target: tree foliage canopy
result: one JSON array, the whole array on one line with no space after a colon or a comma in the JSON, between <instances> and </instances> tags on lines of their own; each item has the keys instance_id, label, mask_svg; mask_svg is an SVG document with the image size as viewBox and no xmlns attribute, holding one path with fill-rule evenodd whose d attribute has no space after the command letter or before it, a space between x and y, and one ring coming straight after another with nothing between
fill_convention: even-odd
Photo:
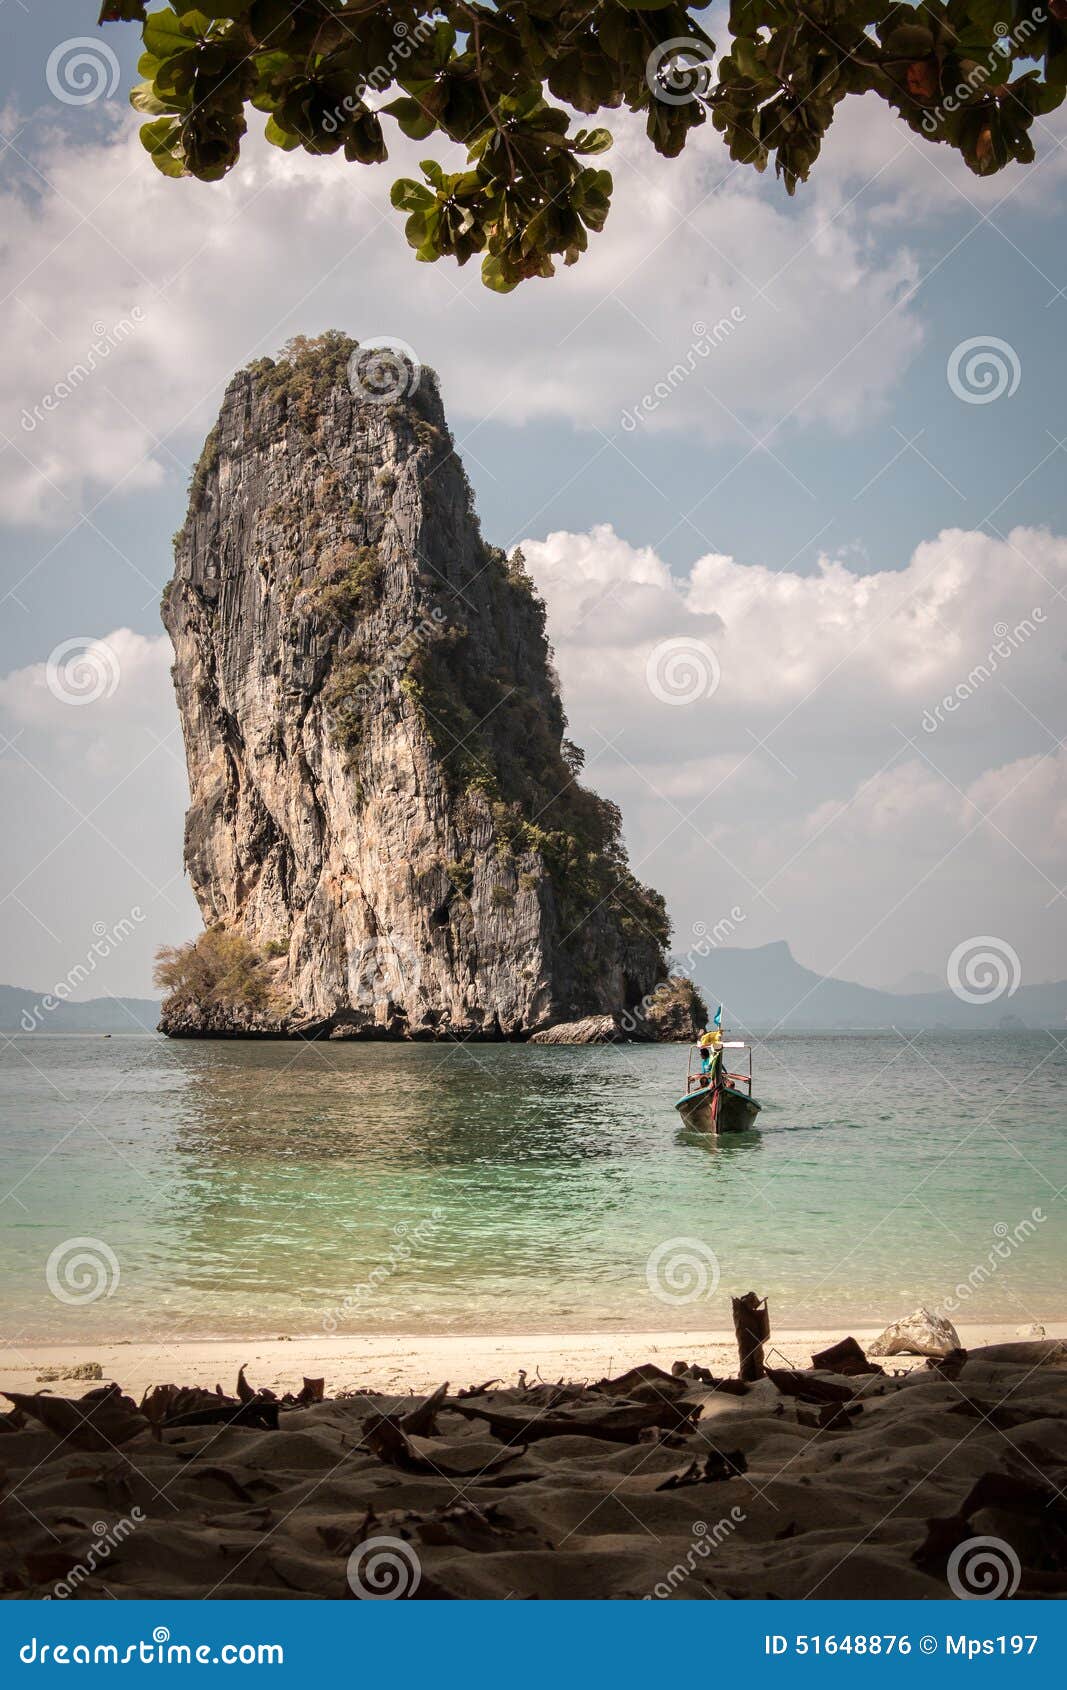
<instances>
[{"instance_id":1,"label":"tree foliage canopy","mask_svg":"<svg viewBox=\"0 0 1067 1690\"><path fill-rule=\"evenodd\" d=\"M920 137L954 147L979 176L1034 158L1032 126L1067 94L1067 0L927 0L916 7L865 0L731 0L726 41L717 46L692 10L675 0L440 0L203 0L195 10L180 0L149 10L150 0L105 0L100 21L139 21L145 50L131 102L147 116L142 142L163 174L217 181L237 163L250 105L265 116L266 137L276 146L373 164L385 160L388 125L419 141L437 135L466 151L454 171L426 160L421 181L399 179L391 192L418 260L482 255L482 280L500 292L577 260L609 211L612 177L592 160L612 145L606 129L582 127L578 118L621 107L642 116L651 146L669 158L680 154L692 130L709 121L725 137L732 159L762 171L771 160L789 193L808 176L838 105L848 95L877 93Z\"/></svg>"},{"instance_id":2,"label":"tree foliage canopy","mask_svg":"<svg viewBox=\"0 0 1067 1690\"><path fill-rule=\"evenodd\" d=\"M176 1004L190 1004L201 1010L216 1009L267 1012L274 1002L274 986L267 956L237 932L214 926L179 947L162 947L157 953L153 981Z\"/></svg>"}]
</instances>

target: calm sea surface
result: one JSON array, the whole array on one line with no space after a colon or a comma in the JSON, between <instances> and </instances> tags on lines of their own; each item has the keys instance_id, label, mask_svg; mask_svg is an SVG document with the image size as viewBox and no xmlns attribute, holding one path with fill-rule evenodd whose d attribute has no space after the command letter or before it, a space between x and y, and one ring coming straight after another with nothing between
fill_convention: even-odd
<instances>
[{"instance_id":1,"label":"calm sea surface","mask_svg":"<svg viewBox=\"0 0 1067 1690\"><path fill-rule=\"evenodd\" d=\"M729 1327L729 1294L754 1289L769 1296L777 1325L893 1319L922 1301L935 1304L964 1285L955 1319L1039 1320L1067 1316L1063 1188L1067 1175L1067 1040L1035 1033L989 1037L956 1034L777 1036L756 1047L761 1131L716 1144L682 1129L672 1105L684 1085L685 1049L375 1046L171 1042L153 1037L5 1039L0 1056L0 1301L4 1341L337 1332L558 1331L583 1329Z\"/></svg>"}]
</instances>

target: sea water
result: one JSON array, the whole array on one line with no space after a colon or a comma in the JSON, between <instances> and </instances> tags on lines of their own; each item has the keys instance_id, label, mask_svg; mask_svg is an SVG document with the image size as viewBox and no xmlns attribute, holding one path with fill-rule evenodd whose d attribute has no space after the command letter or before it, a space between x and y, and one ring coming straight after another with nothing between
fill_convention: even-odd
<instances>
[{"instance_id":1,"label":"sea water","mask_svg":"<svg viewBox=\"0 0 1067 1690\"><path fill-rule=\"evenodd\" d=\"M382 1332L521 1332L729 1328L729 1296L752 1289L770 1298L775 1325L884 1323L925 1302L963 1320L1041 1321L1066 1315L1064 1185L1067 1178L1067 1040L1062 1033L898 1034L777 1035L755 1042L755 1094L764 1103L757 1132L716 1141L683 1128L673 1106L685 1082L685 1048L168 1041L157 1036L9 1037L0 1054L0 1290L4 1341Z\"/></svg>"}]
</instances>

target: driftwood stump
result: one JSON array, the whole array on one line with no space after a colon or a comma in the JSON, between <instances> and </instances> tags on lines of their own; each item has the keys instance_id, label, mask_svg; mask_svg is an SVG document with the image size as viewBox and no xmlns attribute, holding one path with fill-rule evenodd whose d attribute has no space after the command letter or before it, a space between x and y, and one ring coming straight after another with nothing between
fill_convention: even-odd
<instances>
[{"instance_id":1,"label":"driftwood stump","mask_svg":"<svg viewBox=\"0 0 1067 1690\"><path fill-rule=\"evenodd\" d=\"M766 1301L752 1291L732 1300L732 1314L739 1355L740 1378L747 1382L757 1381L765 1376L763 1347L770 1335L769 1315Z\"/></svg>"}]
</instances>

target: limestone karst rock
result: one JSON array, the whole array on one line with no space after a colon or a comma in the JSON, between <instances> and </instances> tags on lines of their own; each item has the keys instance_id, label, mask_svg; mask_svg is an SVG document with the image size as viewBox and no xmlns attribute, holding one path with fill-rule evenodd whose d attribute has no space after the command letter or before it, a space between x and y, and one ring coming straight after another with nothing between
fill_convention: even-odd
<instances>
[{"instance_id":1,"label":"limestone karst rock","mask_svg":"<svg viewBox=\"0 0 1067 1690\"><path fill-rule=\"evenodd\" d=\"M161 1028L172 1035L329 1034L333 1036L521 1038L553 1024L624 1013L663 982L668 925L662 898L637 882L627 866L617 809L580 785L544 630L544 610L521 563L483 542L432 373L402 370L393 400L365 396L349 376L354 343L330 334L235 375L196 470L162 615L175 647L174 677L192 789L186 827L185 860L213 947L209 956L189 950L172 966Z\"/></svg>"}]
</instances>

